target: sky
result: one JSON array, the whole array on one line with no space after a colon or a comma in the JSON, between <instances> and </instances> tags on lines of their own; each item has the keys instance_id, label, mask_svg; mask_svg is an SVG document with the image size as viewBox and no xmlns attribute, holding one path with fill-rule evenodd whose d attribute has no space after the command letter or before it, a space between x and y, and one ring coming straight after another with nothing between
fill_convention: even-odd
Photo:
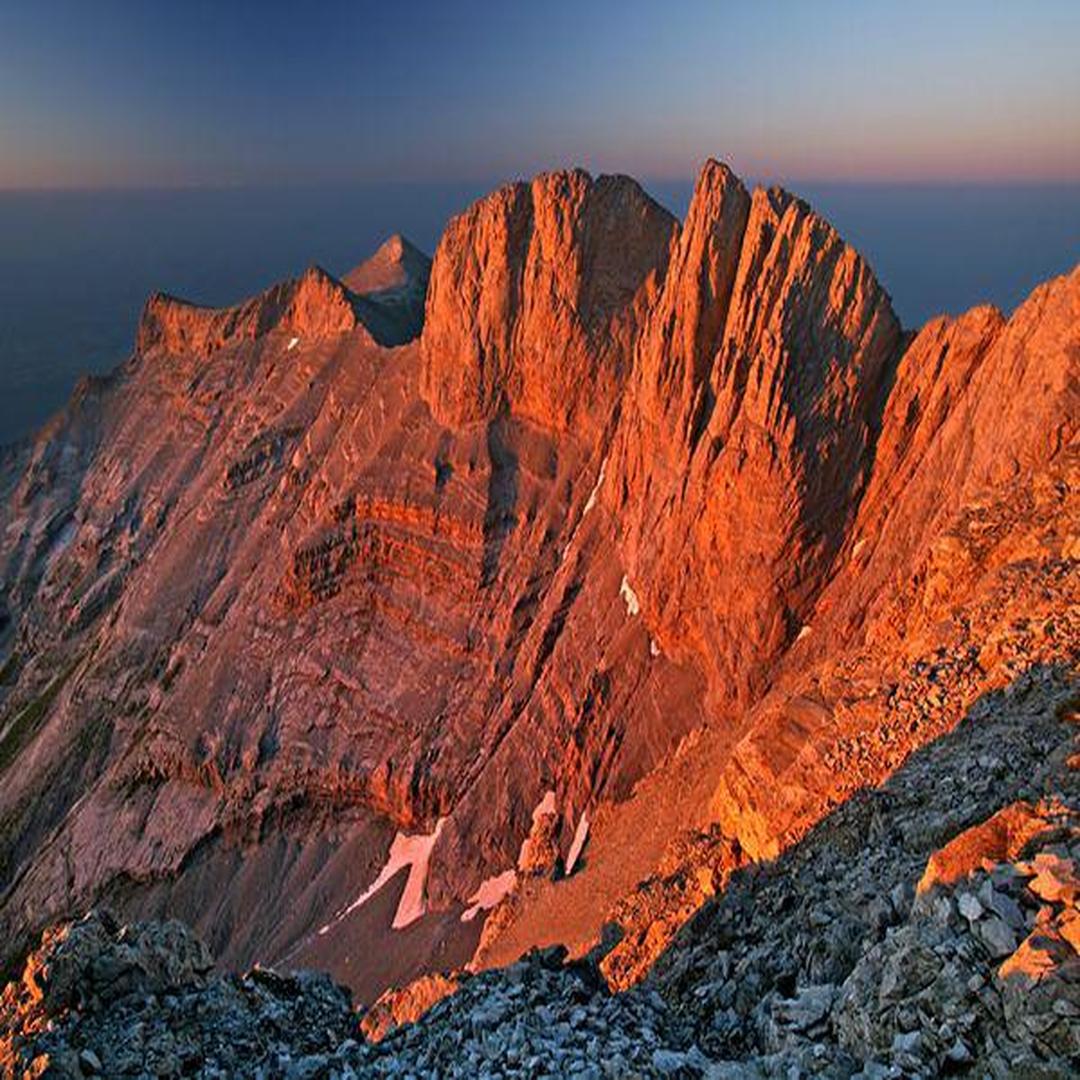
<instances>
[{"instance_id":1,"label":"sky","mask_svg":"<svg viewBox=\"0 0 1080 1080\"><path fill-rule=\"evenodd\" d=\"M529 3L506 0L260 3L145 0L0 0L0 188L188 187L440 180L516 175L572 164L654 178L689 177L707 155L720 157L745 176L779 179L926 182L1080 181L1080 3L1075 0L884 2L877 0L731 3L582 0Z\"/></svg>"}]
</instances>

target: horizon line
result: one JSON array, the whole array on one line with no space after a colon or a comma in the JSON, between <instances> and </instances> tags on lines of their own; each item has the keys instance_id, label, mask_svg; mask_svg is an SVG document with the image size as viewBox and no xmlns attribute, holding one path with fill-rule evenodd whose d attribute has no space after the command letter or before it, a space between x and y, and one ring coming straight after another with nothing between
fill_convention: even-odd
<instances>
[{"instance_id":1,"label":"horizon line","mask_svg":"<svg viewBox=\"0 0 1080 1080\"><path fill-rule=\"evenodd\" d=\"M332 178L191 182L174 183L149 181L93 184L65 183L0 185L0 195L71 194L182 193L242 191L279 191L338 188L435 187L489 185L495 186L528 180L546 173L582 168L592 176L619 175L630 177L644 186L648 184L694 183L701 170L675 174L632 173L622 170L591 169L580 165L565 164L535 171L437 179L404 178ZM775 173L743 173L733 170L748 185L768 187L777 186L793 188L803 185L897 188L937 188L1080 187L1080 176L1019 176L1013 177L959 176L912 176L786 175Z\"/></svg>"}]
</instances>

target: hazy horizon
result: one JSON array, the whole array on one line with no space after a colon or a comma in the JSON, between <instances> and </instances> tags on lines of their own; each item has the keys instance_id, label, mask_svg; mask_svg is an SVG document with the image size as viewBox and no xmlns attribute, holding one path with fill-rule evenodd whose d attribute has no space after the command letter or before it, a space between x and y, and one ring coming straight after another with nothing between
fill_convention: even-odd
<instances>
[{"instance_id":1,"label":"hazy horizon","mask_svg":"<svg viewBox=\"0 0 1080 1080\"><path fill-rule=\"evenodd\" d=\"M218 306L233 303L316 262L343 273L396 231L431 252L447 218L503 182L565 167L630 175L681 218L701 163L716 156L751 184L781 184L811 202L870 261L907 326L986 300L1009 310L1039 281L1069 268L1080 254L1079 5L1062 0L1007 4L827 0L811 5L773 0L751 5L693 0L664 8L639 0L522 5L483 0L391 6L366 0L326 0L297 13L285 0L187 1L10 0L0 6L0 418L0 442L33 428L65 401L78 374L109 370L128 353L144 297L158 288Z\"/></svg>"},{"instance_id":2,"label":"hazy horizon","mask_svg":"<svg viewBox=\"0 0 1080 1080\"><path fill-rule=\"evenodd\" d=\"M572 4L559 0L541 8L479 0L455 5L421 2L400 9L374 3L329 2L309 7L300 20L286 2L137 4L112 0L89 6L65 0L4 4L0 17L0 188L78 189L393 182L467 182L494 175L531 174L554 164L579 163L590 170L672 179L692 174L703 147L719 147L739 174L796 182L952 182L1080 181L1079 68L1080 6L1060 0L1015 5L957 2L791 4L776 0L748 6L689 1L664 10L642 2Z\"/></svg>"},{"instance_id":3,"label":"hazy horizon","mask_svg":"<svg viewBox=\"0 0 1080 1080\"><path fill-rule=\"evenodd\" d=\"M64 403L79 375L109 371L129 353L141 304L158 289L214 306L234 303L316 262L341 275L374 251L389 234L401 232L430 254L448 218L488 191L497 180L466 183L322 185L74 192L70 191L0 192L0 312L0 444L30 432ZM1009 311L1040 281L1070 269L1080 255L1080 184L894 185L852 182L791 185L867 257L906 326L917 326L936 313L956 313L983 301ZM678 217L684 216L694 183L690 177L678 181L642 180L643 188Z\"/></svg>"}]
</instances>

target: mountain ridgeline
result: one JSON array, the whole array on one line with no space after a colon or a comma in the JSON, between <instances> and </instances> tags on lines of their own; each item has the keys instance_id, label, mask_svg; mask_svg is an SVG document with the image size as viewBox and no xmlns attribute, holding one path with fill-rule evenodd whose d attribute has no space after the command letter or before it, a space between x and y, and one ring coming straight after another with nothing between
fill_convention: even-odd
<instances>
[{"instance_id":1,"label":"mountain ridgeline","mask_svg":"<svg viewBox=\"0 0 1080 1080\"><path fill-rule=\"evenodd\" d=\"M562 944L581 956L610 928L600 972L618 990L644 979L688 919L748 866L782 857L858 792L886 782L916 749L948 734L977 702L1032 671L1074 672L1078 647L1077 418L1080 413L1080 268L1041 286L1009 317L987 306L905 331L869 265L810 206L780 188L748 190L725 165L707 162L681 224L630 179L563 171L501 188L451 220L431 262L398 236L341 281L317 268L233 308L205 309L158 293L147 302L131 358L107 377L84 380L63 412L0 460L0 941L17 964L46 925L104 903L130 920L177 916L200 932L225 967L279 964L327 969L364 1003L430 972L503 966L531 947Z\"/></svg>"}]
</instances>

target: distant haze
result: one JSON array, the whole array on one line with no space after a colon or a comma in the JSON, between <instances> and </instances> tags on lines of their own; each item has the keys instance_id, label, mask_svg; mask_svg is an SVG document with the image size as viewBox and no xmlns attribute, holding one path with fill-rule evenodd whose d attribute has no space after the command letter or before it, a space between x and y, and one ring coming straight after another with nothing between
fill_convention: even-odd
<instances>
[{"instance_id":1,"label":"distant haze","mask_svg":"<svg viewBox=\"0 0 1080 1080\"><path fill-rule=\"evenodd\" d=\"M782 183L810 200L871 260L906 324L987 299L1009 309L1039 280L1068 268L1080 257L1080 2L957 0L762 2L607 0L543 3L328 0L298 8L283 1L8 0L0 5L0 442L27 432L63 403L79 373L109 369L127 354L143 298L158 287L205 302L230 303L315 261L341 274L396 230L431 251L447 218L503 179L571 165L653 179L645 185L681 217L702 159L717 155L742 175Z\"/></svg>"},{"instance_id":2,"label":"distant haze","mask_svg":"<svg viewBox=\"0 0 1080 1080\"><path fill-rule=\"evenodd\" d=\"M0 194L0 443L29 432L63 404L80 373L108 371L129 353L139 312L146 295L158 288L204 303L230 304L315 262L340 275L371 253L388 234L399 230L430 253L448 217L497 184L497 180L451 184L393 184L238 190ZM796 186L871 262L906 326L916 326L938 311L957 312L984 300L1010 310L1040 281L1071 268L1080 258L1080 185L893 186L869 184L805 184ZM693 185L687 181L644 181L648 191L682 217Z\"/></svg>"},{"instance_id":3,"label":"distant haze","mask_svg":"<svg viewBox=\"0 0 1080 1080\"><path fill-rule=\"evenodd\" d=\"M705 152L721 153L739 173L787 180L1080 180L1080 5L1073 0L948 0L818 0L814 3L622 0L556 0L535 4L489 0L382 2L333 0L297 7L282 0L246 2L107 0L7 0L0 8L0 187L188 186L417 180L438 182L521 173L578 161L591 169L670 178L689 175Z\"/></svg>"}]
</instances>

